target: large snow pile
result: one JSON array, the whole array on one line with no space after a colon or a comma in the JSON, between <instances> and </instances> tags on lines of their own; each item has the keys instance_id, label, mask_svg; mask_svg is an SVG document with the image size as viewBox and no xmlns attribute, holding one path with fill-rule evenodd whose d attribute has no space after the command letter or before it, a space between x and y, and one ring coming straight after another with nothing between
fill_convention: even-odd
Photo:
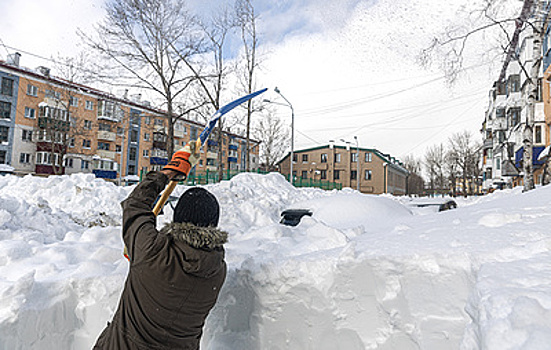
<instances>
[{"instance_id":1,"label":"large snow pile","mask_svg":"<svg viewBox=\"0 0 551 350\"><path fill-rule=\"evenodd\" d=\"M432 349L550 349L551 339L551 186L524 193L516 190L497 192L489 196L458 201L459 208L441 213L415 215L395 197L362 195L350 189L329 192L316 189L294 189L279 175L243 174L229 181L207 186L220 200L222 208L220 227L231 233L227 247L228 277L217 304L207 321L202 346L206 349L328 349ZM122 256L120 203L134 187L118 187L88 175L77 175L45 178L0 176L0 349L89 349L114 312L128 267ZM310 209L314 214L295 227L279 225L280 212L288 208ZM159 227L170 220L172 209L168 205L158 220ZM180 195L186 188L179 185L174 194Z\"/></svg>"}]
</instances>

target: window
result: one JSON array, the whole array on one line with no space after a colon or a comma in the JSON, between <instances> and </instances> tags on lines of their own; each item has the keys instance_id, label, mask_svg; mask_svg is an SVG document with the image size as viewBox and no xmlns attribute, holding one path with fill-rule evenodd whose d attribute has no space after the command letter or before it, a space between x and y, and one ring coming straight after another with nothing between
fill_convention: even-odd
<instances>
[{"instance_id":1,"label":"window","mask_svg":"<svg viewBox=\"0 0 551 350\"><path fill-rule=\"evenodd\" d=\"M128 168L128 174L131 175L136 175L136 166L134 165L129 165Z\"/></svg>"},{"instance_id":2,"label":"window","mask_svg":"<svg viewBox=\"0 0 551 350\"><path fill-rule=\"evenodd\" d=\"M116 145L116 151L117 153L121 153L122 152L122 148L121 145Z\"/></svg>"},{"instance_id":3,"label":"window","mask_svg":"<svg viewBox=\"0 0 551 350\"><path fill-rule=\"evenodd\" d=\"M340 180L340 170L334 170L334 180Z\"/></svg>"},{"instance_id":4,"label":"window","mask_svg":"<svg viewBox=\"0 0 551 350\"><path fill-rule=\"evenodd\" d=\"M90 162L86 160L82 160L81 163L81 169L89 169Z\"/></svg>"},{"instance_id":5,"label":"window","mask_svg":"<svg viewBox=\"0 0 551 350\"><path fill-rule=\"evenodd\" d=\"M140 117L136 115L132 115L134 116L131 116L130 121L132 125L139 126L140 124Z\"/></svg>"},{"instance_id":6,"label":"window","mask_svg":"<svg viewBox=\"0 0 551 350\"><path fill-rule=\"evenodd\" d=\"M82 147L85 148L89 148L87 149L91 148L91 140L88 140L84 139L83 142Z\"/></svg>"},{"instance_id":7,"label":"window","mask_svg":"<svg viewBox=\"0 0 551 350\"><path fill-rule=\"evenodd\" d=\"M30 164L31 154L25 153L21 153L20 156L20 161L19 159L20 164Z\"/></svg>"},{"instance_id":8,"label":"window","mask_svg":"<svg viewBox=\"0 0 551 350\"><path fill-rule=\"evenodd\" d=\"M91 130L92 128L92 122L89 120L84 120L84 129Z\"/></svg>"},{"instance_id":9,"label":"window","mask_svg":"<svg viewBox=\"0 0 551 350\"><path fill-rule=\"evenodd\" d=\"M303 179L307 179L307 173L309 172L305 171L302 171L301 178Z\"/></svg>"},{"instance_id":10,"label":"window","mask_svg":"<svg viewBox=\"0 0 551 350\"><path fill-rule=\"evenodd\" d=\"M0 150L0 164L6 164L6 156L7 152L5 151Z\"/></svg>"},{"instance_id":11,"label":"window","mask_svg":"<svg viewBox=\"0 0 551 350\"><path fill-rule=\"evenodd\" d=\"M156 118L154 124L157 126L164 126L164 120L162 119Z\"/></svg>"},{"instance_id":12,"label":"window","mask_svg":"<svg viewBox=\"0 0 551 350\"><path fill-rule=\"evenodd\" d=\"M78 107L78 101L79 99L75 97L71 96L70 95L69 101L69 105L73 107Z\"/></svg>"},{"instance_id":13,"label":"window","mask_svg":"<svg viewBox=\"0 0 551 350\"><path fill-rule=\"evenodd\" d=\"M341 155L340 153L336 153L335 156L335 161L336 163L340 163L341 161Z\"/></svg>"},{"instance_id":14,"label":"window","mask_svg":"<svg viewBox=\"0 0 551 350\"><path fill-rule=\"evenodd\" d=\"M73 137L72 136L69 140L69 147L75 147L75 138Z\"/></svg>"},{"instance_id":15,"label":"window","mask_svg":"<svg viewBox=\"0 0 551 350\"><path fill-rule=\"evenodd\" d=\"M327 170L321 170L320 173L321 179L323 180L327 179Z\"/></svg>"},{"instance_id":16,"label":"window","mask_svg":"<svg viewBox=\"0 0 551 350\"><path fill-rule=\"evenodd\" d=\"M325 153L321 154L321 163L327 163L327 155L328 154Z\"/></svg>"},{"instance_id":17,"label":"window","mask_svg":"<svg viewBox=\"0 0 551 350\"><path fill-rule=\"evenodd\" d=\"M99 100L98 103L98 107L97 116L98 118L111 119L116 120L116 115L115 111L116 107L115 103L111 101Z\"/></svg>"},{"instance_id":18,"label":"window","mask_svg":"<svg viewBox=\"0 0 551 350\"><path fill-rule=\"evenodd\" d=\"M293 163L296 163L298 159L298 155L297 154L293 154Z\"/></svg>"},{"instance_id":19,"label":"window","mask_svg":"<svg viewBox=\"0 0 551 350\"><path fill-rule=\"evenodd\" d=\"M509 126L512 127L513 127L519 124L520 122L520 108L512 108L508 110L509 116Z\"/></svg>"},{"instance_id":20,"label":"window","mask_svg":"<svg viewBox=\"0 0 551 350\"><path fill-rule=\"evenodd\" d=\"M307 163L308 161L308 154L303 154L302 157L302 161L303 163Z\"/></svg>"},{"instance_id":21,"label":"window","mask_svg":"<svg viewBox=\"0 0 551 350\"><path fill-rule=\"evenodd\" d=\"M372 180L372 170L365 170L365 180Z\"/></svg>"},{"instance_id":22,"label":"window","mask_svg":"<svg viewBox=\"0 0 551 350\"><path fill-rule=\"evenodd\" d=\"M32 131L30 130L22 130L22 141L25 141L32 142Z\"/></svg>"},{"instance_id":23,"label":"window","mask_svg":"<svg viewBox=\"0 0 551 350\"><path fill-rule=\"evenodd\" d=\"M496 118L504 118L505 116L505 108L497 108L496 111Z\"/></svg>"},{"instance_id":24,"label":"window","mask_svg":"<svg viewBox=\"0 0 551 350\"><path fill-rule=\"evenodd\" d=\"M149 150L143 150L143 157L147 157L145 158L149 157Z\"/></svg>"},{"instance_id":25,"label":"window","mask_svg":"<svg viewBox=\"0 0 551 350\"><path fill-rule=\"evenodd\" d=\"M357 178L357 172L356 170L352 170L350 174L350 179L352 180L356 180Z\"/></svg>"},{"instance_id":26,"label":"window","mask_svg":"<svg viewBox=\"0 0 551 350\"><path fill-rule=\"evenodd\" d=\"M94 106L94 105L93 101L86 100L85 103L85 109L89 110L93 110Z\"/></svg>"},{"instance_id":27,"label":"window","mask_svg":"<svg viewBox=\"0 0 551 350\"><path fill-rule=\"evenodd\" d=\"M520 92L520 75L516 74L514 75L510 75L508 79L507 85L508 91L507 89L508 95L512 93Z\"/></svg>"},{"instance_id":28,"label":"window","mask_svg":"<svg viewBox=\"0 0 551 350\"><path fill-rule=\"evenodd\" d=\"M49 98L60 99L61 95L60 93L56 91L50 90L46 89L48 90L45 90L45 97Z\"/></svg>"},{"instance_id":29,"label":"window","mask_svg":"<svg viewBox=\"0 0 551 350\"><path fill-rule=\"evenodd\" d=\"M496 158L496 170L500 170L501 168L501 160L500 158Z\"/></svg>"},{"instance_id":30,"label":"window","mask_svg":"<svg viewBox=\"0 0 551 350\"><path fill-rule=\"evenodd\" d=\"M13 90L14 80L12 79L6 78L2 78L1 87L1 94L11 96L13 96Z\"/></svg>"},{"instance_id":31,"label":"window","mask_svg":"<svg viewBox=\"0 0 551 350\"><path fill-rule=\"evenodd\" d=\"M2 118L6 119L10 119L11 111L11 103L7 102L0 101L0 119Z\"/></svg>"},{"instance_id":32,"label":"window","mask_svg":"<svg viewBox=\"0 0 551 350\"><path fill-rule=\"evenodd\" d=\"M27 95L28 95L36 97L38 93L38 89L37 87L30 84L28 84L27 87Z\"/></svg>"},{"instance_id":33,"label":"window","mask_svg":"<svg viewBox=\"0 0 551 350\"><path fill-rule=\"evenodd\" d=\"M125 130L121 127L117 127L117 135L123 135L124 131Z\"/></svg>"},{"instance_id":34,"label":"window","mask_svg":"<svg viewBox=\"0 0 551 350\"><path fill-rule=\"evenodd\" d=\"M365 153L365 162L372 162L372 153Z\"/></svg>"},{"instance_id":35,"label":"window","mask_svg":"<svg viewBox=\"0 0 551 350\"><path fill-rule=\"evenodd\" d=\"M353 162L357 162L358 160L358 153L352 153L351 156L351 161Z\"/></svg>"},{"instance_id":36,"label":"window","mask_svg":"<svg viewBox=\"0 0 551 350\"><path fill-rule=\"evenodd\" d=\"M542 143L542 126L540 125L536 125L535 128L534 143L538 144Z\"/></svg>"},{"instance_id":37,"label":"window","mask_svg":"<svg viewBox=\"0 0 551 350\"><path fill-rule=\"evenodd\" d=\"M36 155L36 164L49 165L54 165L59 166L60 155L56 153L54 153L52 158L52 153L48 152L37 152Z\"/></svg>"},{"instance_id":38,"label":"window","mask_svg":"<svg viewBox=\"0 0 551 350\"><path fill-rule=\"evenodd\" d=\"M104 150L108 151L110 148L110 144L105 142L98 142L98 150Z\"/></svg>"},{"instance_id":39,"label":"window","mask_svg":"<svg viewBox=\"0 0 551 350\"><path fill-rule=\"evenodd\" d=\"M135 130L131 130L130 135L130 142L134 142L134 143L138 142L138 132Z\"/></svg>"},{"instance_id":40,"label":"window","mask_svg":"<svg viewBox=\"0 0 551 350\"><path fill-rule=\"evenodd\" d=\"M147 125L150 125L151 123L151 118L150 116L146 116L144 119L144 123Z\"/></svg>"},{"instance_id":41,"label":"window","mask_svg":"<svg viewBox=\"0 0 551 350\"><path fill-rule=\"evenodd\" d=\"M111 125L109 124L104 123L100 123L98 124L99 130L100 131L106 131L110 132L111 130Z\"/></svg>"},{"instance_id":42,"label":"window","mask_svg":"<svg viewBox=\"0 0 551 350\"><path fill-rule=\"evenodd\" d=\"M23 115L27 118L34 119L36 115L36 112L34 108L25 107L25 115Z\"/></svg>"},{"instance_id":43,"label":"window","mask_svg":"<svg viewBox=\"0 0 551 350\"><path fill-rule=\"evenodd\" d=\"M129 156L129 160L131 161L135 161L137 157L135 156L137 156L137 152L136 148L132 147L133 148L130 148Z\"/></svg>"},{"instance_id":44,"label":"window","mask_svg":"<svg viewBox=\"0 0 551 350\"><path fill-rule=\"evenodd\" d=\"M73 168L73 164L74 162L73 158L66 158L64 161L64 162L63 166L67 168Z\"/></svg>"},{"instance_id":45,"label":"window","mask_svg":"<svg viewBox=\"0 0 551 350\"><path fill-rule=\"evenodd\" d=\"M144 141L150 141L150 134L148 133L144 133Z\"/></svg>"},{"instance_id":46,"label":"window","mask_svg":"<svg viewBox=\"0 0 551 350\"><path fill-rule=\"evenodd\" d=\"M9 128L5 126L0 126L0 142L7 142L8 140Z\"/></svg>"}]
</instances>

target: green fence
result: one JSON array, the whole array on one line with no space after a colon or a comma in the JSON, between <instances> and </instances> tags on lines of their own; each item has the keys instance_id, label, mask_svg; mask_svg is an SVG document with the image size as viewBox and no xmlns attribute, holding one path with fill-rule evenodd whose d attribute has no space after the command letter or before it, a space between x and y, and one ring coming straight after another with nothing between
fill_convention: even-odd
<instances>
[{"instance_id":1,"label":"green fence","mask_svg":"<svg viewBox=\"0 0 551 350\"><path fill-rule=\"evenodd\" d=\"M211 184L219 182L219 175L217 171L206 171L205 173L197 174L190 174L186 181L186 185L202 185ZM334 182L324 181L320 181L309 179L295 178L294 183L295 187L312 187L321 188L325 190L342 189L342 184ZM222 180L228 180L241 173L246 171L231 170L227 170L223 172ZM268 172L258 170L250 172L261 174L268 174ZM286 177L289 182L289 176L286 176Z\"/></svg>"}]
</instances>

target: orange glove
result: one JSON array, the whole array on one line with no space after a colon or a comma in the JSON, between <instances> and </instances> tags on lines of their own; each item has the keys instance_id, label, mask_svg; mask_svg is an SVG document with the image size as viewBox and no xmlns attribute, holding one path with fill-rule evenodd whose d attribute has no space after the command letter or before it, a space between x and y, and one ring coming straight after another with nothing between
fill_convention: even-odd
<instances>
[{"instance_id":1,"label":"orange glove","mask_svg":"<svg viewBox=\"0 0 551 350\"><path fill-rule=\"evenodd\" d=\"M183 148L179 150L174 153L171 160L163 169L163 170L167 169L171 170L176 171L187 177L188 174L191 168L195 166L199 162L200 156L199 149L200 151L200 139L188 142Z\"/></svg>"}]
</instances>

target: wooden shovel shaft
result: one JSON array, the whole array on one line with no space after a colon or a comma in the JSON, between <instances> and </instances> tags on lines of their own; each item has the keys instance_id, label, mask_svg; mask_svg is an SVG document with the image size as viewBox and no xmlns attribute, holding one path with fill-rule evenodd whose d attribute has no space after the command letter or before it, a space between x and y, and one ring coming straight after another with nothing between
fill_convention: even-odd
<instances>
[{"instance_id":1,"label":"wooden shovel shaft","mask_svg":"<svg viewBox=\"0 0 551 350\"><path fill-rule=\"evenodd\" d=\"M158 216L162 209L164 205L175 188L178 182L179 181L171 180L167 186L153 209L154 216Z\"/></svg>"}]
</instances>

